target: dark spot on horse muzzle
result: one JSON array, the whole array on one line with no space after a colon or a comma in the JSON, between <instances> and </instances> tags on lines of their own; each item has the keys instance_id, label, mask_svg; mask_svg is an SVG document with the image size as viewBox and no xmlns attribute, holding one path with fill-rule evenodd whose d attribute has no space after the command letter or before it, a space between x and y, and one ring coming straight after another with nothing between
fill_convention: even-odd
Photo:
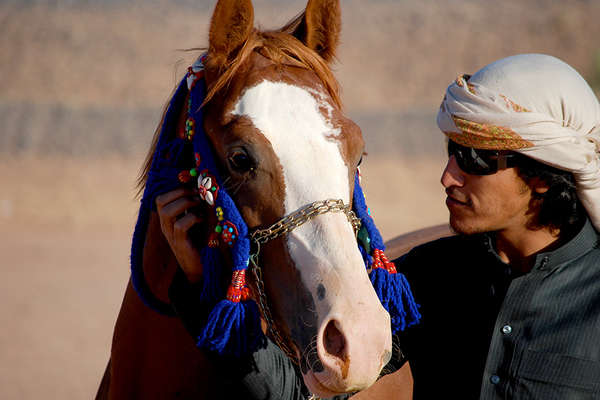
<instances>
[{"instance_id":1,"label":"dark spot on horse muzzle","mask_svg":"<svg viewBox=\"0 0 600 400\"><path fill-rule=\"evenodd\" d=\"M323 284L319 284L317 288L317 294L318 300L322 300L325 298L326 294L326 289Z\"/></svg>"}]
</instances>

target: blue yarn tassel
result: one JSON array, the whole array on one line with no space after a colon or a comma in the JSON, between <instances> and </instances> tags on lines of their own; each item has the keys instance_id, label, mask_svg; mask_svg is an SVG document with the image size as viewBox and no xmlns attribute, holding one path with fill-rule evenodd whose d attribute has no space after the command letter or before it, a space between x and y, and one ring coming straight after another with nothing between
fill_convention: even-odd
<instances>
[{"instance_id":1,"label":"blue yarn tassel","mask_svg":"<svg viewBox=\"0 0 600 400\"><path fill-rule=\"evenodd\" d=\"M358 247L362 257L363 261L365 265L366 266L370 265L371 261L369 260L371 259L370 255L369 255L361 244L359 244Z\"/></svg>"},{"instance_id":2,"label":"blue yarn tassel","mask_svg":"<svg viewBox=\"0 0 600 400\"><path fill-rule=\"evenodd\" d=\"M247 300L240 294L245 286L245 280L235 283L235 277L230 288L234 287L237 297L234 302L227 294L227 298L216 303L209 316L207 324L198 339L197 345L219 353L238 356L254 351L265 340L261 329L258 308L255 302L251 300ZM212 146L202 128L203 114L202 104L204 100L207 86L202 78L195 82L190 94L191 107L191 113L197 125L193 140L194 151L199 155L200 161L199 170L207 169L213 174L220 189L216 198L214 207L220 207L223 213L222 218L235 226L238 232L230 251L234 273L234 278L236 273L244 275L247 268L250 252L250 243L247 226L233 200L229 195L218 174L217 164L213 153ZM223 297L223 293L219 292L221 288L221 281L218 276L222 268L216 267L218 257L214 249L206 249L203 256L203 261L206 266L206 272L212 276L205 276L205 284L203 297L208 300L216 300ZM215 268L208 267L215 264Z\"/></svg>"},{"instance_id":3,"label":"blue yarn tassel","mask_svg":"<svg viewBox=\"0 0 600 400\"><path fill-rule=\"evenodd\" d=\"M407 307L407 311L405 320L407 324L399 329L403 330L407 326L409 327L419 323L422 316L419 311L419 306L416 302L413 295L408 282L404 274L396 273L396 277L398 288L398 290L401 290L402 296L402 303Z\"/></svg>"},{"instance_id":4,"label":"blue yarn tassel","mask_svg":"<svg viewBox=\"0 0 600 400\"><path fill-rule=\"evenodd\" d=\"M421 315L418 310L418 306L413 296L408 282L402 273L391 273L385 268L375 265L374 252L379 250L383 252L385 246L382 238L372 218L368 213L365 198L359 182L358 172L355 177L355 184L353 196L354 210L361 221L363 229L367 231L367 235L360 231L359 236L363 241L368 239L371 250L371 255L366 252L363 244L359 242L359 248L367 267L371 267L370 278L374 288L383 306L389 313L391 318L392 332L395 333L419 322ZM386 259L377 262L390 263Z\"/></svg>"},{"instance_id":5,"label":"blue yarn tassel","mask_svg":"<svg viewBox=\"0 0 600 400\"><path fill-rule=\"evenodd\" d=\"M225 355L230 355L238 357L253 351L263 344L265 339L262 333L258 308L256 303L252 300L237 302L233 302L229 300L221 300L214 308L209 316L207 324L202 333L198 338L197 346Z\"/></svg>"},{"instance_id":6,"label":"blue yarn tassel","mask_svg":"<svg viewBox=\"0 0 600 400\"><path fill-rule=\"evenodd\" d=\"M392 274L382 268L376 268L370 273L370 278L374 288L384 308L390 313L391 319L392 333L396 333L419 322L421 315L418 310L418 306L415 301L412 294L408 283L404 275L399 273Z\"/></svg>"},{"instance_id":7,"label":"blue yarn tassel","mask_svg":"<svg viewBox=\"0 0 600 400\"><path fill-rule=\"evenodd\" d=\"M145 305L159 313L172 316L174 313L170 305L157 298L150 289L145 279L143 268L143 252L151 210L155 209L155 198L159 195L174 189L179 186L177 175L180 169L176 165L183 150L184 144L181 140L170 138L171 128L176 125L179 110L186 93L185 78L179 85L167 108L159 137L156 151L153 157L144 192L140 205L139 213L132 239L131 254L130 258L131 264L131 275L132 285ZM170 158L165 158L168 152Z\"/></svg>"},{"instance_id":8,"label":"blue yarn tassel","mask_svg":"<svg viewBox=\"0 0 600 400\"><path fill-rule=\"evenodd\" d=\"M203 285L200 300L203 304L207 304L210 308L217 303L218 299L223 298L224 294L224 289L222 286L222 267L221 269L222 257L219 248L215 248L206 246L201 251L201 256L203 268L202 274L203 276Z\"/></svg>"}]
</instances>

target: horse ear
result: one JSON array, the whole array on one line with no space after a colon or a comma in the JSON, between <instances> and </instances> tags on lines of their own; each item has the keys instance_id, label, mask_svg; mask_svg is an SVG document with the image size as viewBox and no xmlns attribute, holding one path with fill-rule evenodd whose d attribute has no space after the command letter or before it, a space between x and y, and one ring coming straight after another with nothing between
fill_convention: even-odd
<instances>
[{"instance_id":1,"label":"horse ear","mask_svg":"<svg viewBox=\"0 0 600 400\"><path fill-rule=\"evenodd\" d=\"M298 25L293 35L303 42L306 46L316 51L325 61L330 62L334 59L337 47L338 47L341 28L341 13L339 0L309 0L304 15L303 19Z\"/></svg>"},{"instance_id":2,"label":"horse ear","mask_svg":"<svg viewBox=\"0 0 600 400\"><path fill-rule=\"evenodd\" d=\"M219 0L216 6L211 20L211 24L209 34L209 50L208 52L211 65L220 69L233 59L241 47L249 37L253 29L254 17L254 12L252 4L250 0Z\"/></svg>"}]
</instances>

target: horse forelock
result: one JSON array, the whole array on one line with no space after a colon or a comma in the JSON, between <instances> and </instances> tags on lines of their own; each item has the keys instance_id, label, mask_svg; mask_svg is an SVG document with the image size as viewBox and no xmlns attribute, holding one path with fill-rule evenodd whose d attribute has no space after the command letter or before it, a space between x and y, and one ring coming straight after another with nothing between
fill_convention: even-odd
<instances>
[{"instance_id":1,"label":"horse forelock","mask_svg":"<svg viewBox=\"0 0 600 400\"><path fill-rule=\"evenodd\" d=\"M279 66L293 66L313 71L324 86L337 107L342 108L339 90L339 85L326 61L313 50L307 47L289 32L289 27L294 26L293 22L276 31L264 31L254 30L234 58L228 62L224 71L219 71L218 77L215 82L210 82L205 104L211 101L213 97L233 80L241 66L248 60L253 52L258 52ZM206 64L207 69L211 69L218 61L212 60L209 54Z\"/></svg>"},{"instance_id":2,"label":"horse forelock","mask_svg":"<svg viewBox=\"0 0 600 400\"><path fill-rule=\"evenodd\" d=\"M339 85L327 62L313 50L307 47L297 38L293 36L293 32L303 20L304 14L303 12L277 31L264 31L254 30L244 44L237 53L236 57L229 61L224 71L220 71L216 80L209 83L204 105L208 103L235 78L241 66L247 62L253 52L258 52L279 66L293 66L313 71L323 85L336 107L342 110ZM153 140L137 180L138 196L142 193L146 183L148 174L156 148L163 123L168 105L164 107L163 116L154 134ZM205 68L209 69L217 62L208 56Z\"/></svg>"}]
</instances>

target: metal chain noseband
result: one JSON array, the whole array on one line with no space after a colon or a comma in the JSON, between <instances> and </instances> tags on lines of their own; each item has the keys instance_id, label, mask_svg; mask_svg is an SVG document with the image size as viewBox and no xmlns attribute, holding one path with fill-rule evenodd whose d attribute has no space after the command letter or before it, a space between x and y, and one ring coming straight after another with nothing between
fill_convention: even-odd
<instances>
[{"instance_id":1,"label":"metal chain noseband","mask_svg":"<svg viewBox=\"0 0 600 400\"><path fill-rule=\"evenodd\" d=\"M262 271L255 259L258 255L250 257L252 265L252 271L255 278L258 297L257 302L260 312L267 326L268 333L279 348L286 354L288 358L296 364L298 364L298 360L296 355L281 335L277 329L268 305L264 287L264 283L262 277Z\"/></svg>"},{"instance_id":2,"label":"metal chain noseband","mask_svg":"<svg viewBox=\"0 0 600 400\"><path fill-rule=\"evenodd\" d=\"M316 216L322 214L329 212L344 212L356 233L360 227L361 223L349 205L344 204L343 200L339 199L327 199L313 202L303 207L291 214L279 220L268 228L260 230L256 230L250 235L251 240L259 244L267 242L293 230Z\"/></svg>"},{"instance_id":3,"label":"metal chain noseband","mask_svg":"<svg viewBox=\"0 0 600 400\"><path fill-rule=\"evenodd\" d=\"M260 251L260 245L287 233L300 226L316 216L329 212L344 212L353 228L356 235L361 225L360 220L351 209L350 205L345 205L342 199L327 199L313 202L284 217L266 229L256 230L250 235L250 240L256 244L256 250L250 257L250 261L252 265L252 271L255 278L258 297L257 302L261 314L265 321L267 328L269 334L276 344L294 363L298 364L298 360L296 355L282 336L277 328L270 311L262 277L262 271L258 263L258 259Z\"/></svg>"}]
</instances>

